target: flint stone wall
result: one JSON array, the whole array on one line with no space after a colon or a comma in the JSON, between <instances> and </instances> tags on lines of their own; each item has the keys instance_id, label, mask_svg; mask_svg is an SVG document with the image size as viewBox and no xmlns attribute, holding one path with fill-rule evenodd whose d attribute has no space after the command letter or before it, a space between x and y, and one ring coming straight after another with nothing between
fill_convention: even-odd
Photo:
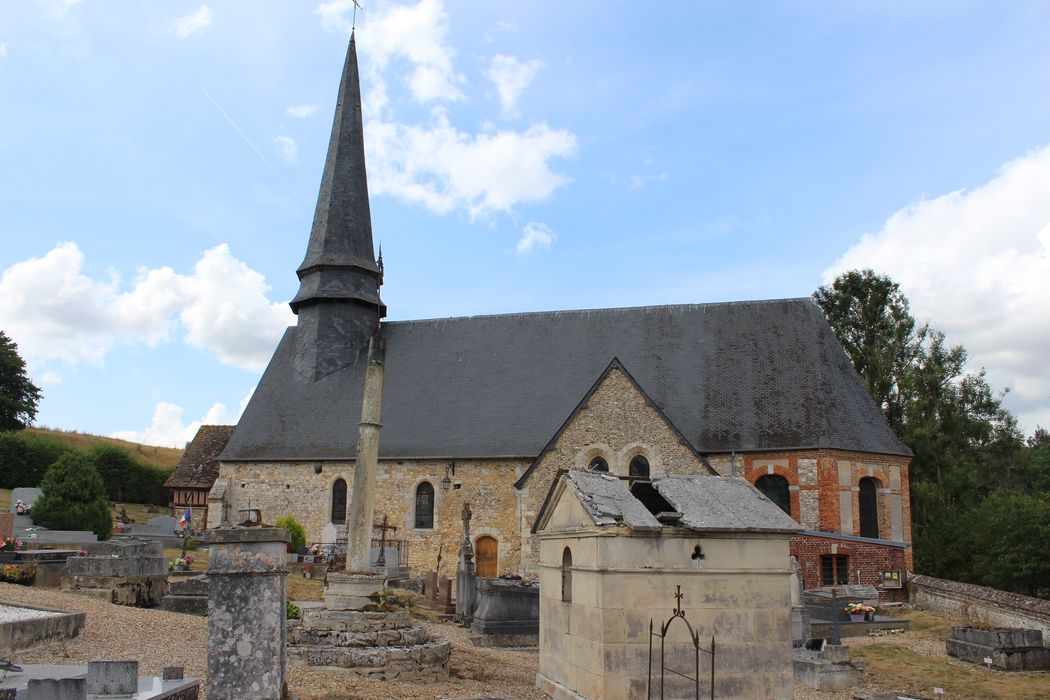
<instances>
[{"instance_id":1,"label":"flint stone wall","mask_svg":"<svg viewBox=\"0 0 1050 700\"><path fill-rule=\"evenodd\" d=\"M912 603L927 609L966 619L981 625L991 627L1022 628L1041 631L1044 647L1050 639L1050 601L980 586L919 575L909 577L909 590Z\"/></svg>"}]
</instances>

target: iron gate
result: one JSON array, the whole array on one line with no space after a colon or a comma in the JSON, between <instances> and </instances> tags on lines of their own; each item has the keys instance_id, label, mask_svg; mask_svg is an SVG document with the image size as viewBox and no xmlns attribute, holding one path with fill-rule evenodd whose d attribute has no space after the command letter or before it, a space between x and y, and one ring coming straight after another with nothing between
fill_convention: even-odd
<instances>
[{"instance_id":1,"label":"iron gate","mask_svg":"<svg viewBox=\"0 0 1050 700\"><path fill-rule=\"evenodd\" d=\"M651 700L653 689L653 641L656 636L660 639L659 699L663 700L665 696L665 673L671 673L694 683L695 700L700 700L700 656L702 652L710 657L710 679L709 699L714 700L714 681L715 639L712 635L710 649L700 647L699 632L694 630L681 607L681 601L684 596L677 584L675 596L676 606L671 617L662 624L659 632L654 631L654 621L650 619L649 632L649 653L647 698ZM694 649L695 655L694 676L667 667L665 657L665 644L669 629L676 619L681 619L688 629L690 641Z\"/></svg>"}]
</instances>

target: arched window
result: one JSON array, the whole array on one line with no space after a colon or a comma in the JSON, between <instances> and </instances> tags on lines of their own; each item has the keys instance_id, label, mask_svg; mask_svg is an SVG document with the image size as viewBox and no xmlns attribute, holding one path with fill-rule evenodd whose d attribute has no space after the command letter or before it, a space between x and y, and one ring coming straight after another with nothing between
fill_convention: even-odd
<instances>
[{"instance_id":1,"label":"arched window","mask_svg":"<svg viewBox=\"0 0 1050 700\"><path fill-rule=\"evenodd\" d=\"M561 598L563 602L572 602L572 556L570 548L566 547L563 552L561 571Z\"/></svg>"},{"instance_id":2,"label":"arched window","mask_svg":"<svg viewBox=\"0 0 1050 700\"><path fill-rule=\"evenodd\" d=\"M650 464L646 457L642 455L637 455L632 458L629 464L629 476L634 477L649 478L650 474Z\"/></svg>"},{"instance_id":3,"label":"arched window","mask_svg":"<svg viewBox=\"0 0 1050 700\"><path fill-rule=\"evenodd\" d=\"M877 490L880 483L875 479L868 476L859 480L859 511L860 537L879 538L878 505L878 497Z\"/></svg>"},{"instance_id":4,"label":"arched window","mask_svg":"<svg viewBox=\"0 0 1050 700\"><path fill-rule=\"evenodd\" d=\"M765 496L790 516L791 514L789 483L785 477L774 474L768 474L762 476L756 480L755 485Z\"/></svg>"},{"instance_id":5,"label":"arched window","mask_svg":"<svg viewBox=\"0 0 1050 700\"><path fill-rule=\"evenodd\" d=\"M592 459L589 465L590 471L601 472L609 472L609 467L607 461L599 456Z\"/></svg>"},{"instance_id":6,"label":"arched window","mask_svg":"<svg viewBox=\"0 0 1050 700\"><path fill-rule=\"evenodd\" d=\"M434 488L429 482L425 481L419 484L416 489L415 504L415 512L414 527L417 529L433 529L434 525Z\"/></svg>"},{"instance_id":7,"label":"arched window","mask_svg":"<svg viewBox=\"0 0 1050 700\"><path fill-rule=\"evenodd\" d=\"M332 487L331 502L331 522L334 524L346 524L347 492L347 484L344 479L340 478L335 480Z\"/></svg>"}]
</instances>

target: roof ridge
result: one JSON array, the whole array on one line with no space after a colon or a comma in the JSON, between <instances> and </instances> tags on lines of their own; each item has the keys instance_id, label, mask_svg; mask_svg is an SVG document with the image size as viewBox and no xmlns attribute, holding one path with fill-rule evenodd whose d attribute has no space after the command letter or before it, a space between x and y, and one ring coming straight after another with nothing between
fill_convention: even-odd
<instances>
[{"instance_id":1,"label":"roof ridge","mask_svg":"<svg viewBox=\"0 0 1050 700\"><path fill-rule=\"evenodd\" d=\"M418 319L384 320L382 325L429 322L440 322L476 319L521 316L530 316L624 312L646 310L663 310L676 309L691 310L701 308L748 306L770 304L812 302L811 297L786 297L769 299L714 302L685 303L654 305L568 309L559 309L543 311L528 311L425 318Z\"/></svg>"}]
</instances>

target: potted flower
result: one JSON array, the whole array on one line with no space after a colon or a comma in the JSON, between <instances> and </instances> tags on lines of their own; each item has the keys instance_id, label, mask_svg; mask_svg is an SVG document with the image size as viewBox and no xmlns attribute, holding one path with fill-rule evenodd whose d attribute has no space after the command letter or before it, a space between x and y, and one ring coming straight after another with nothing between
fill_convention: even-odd
<instances>
[{"instance_id":1,"label":"potted flower","mask_svg":"<svg viewBox=\"0 0 1050 700\"><path fill-rule=\"evenodd\" d=\"M17 499L15 506L16 514L21 515L25 515L29 514L32 508L31 504L27 504L22 499Z\"/></svg>"},{"instance_id":2,"label":"potted flower","mask_svg":"<svg viewBox=\"0 0 1050 700\"><path fill-rule=\"evenodd\" d=\"M850 620L855 622L860 621L872 621L874 618L875 608L869 605L859 602L854 602L847 605L843 610L850 616Z\"/></svg>"}]
</instances>

